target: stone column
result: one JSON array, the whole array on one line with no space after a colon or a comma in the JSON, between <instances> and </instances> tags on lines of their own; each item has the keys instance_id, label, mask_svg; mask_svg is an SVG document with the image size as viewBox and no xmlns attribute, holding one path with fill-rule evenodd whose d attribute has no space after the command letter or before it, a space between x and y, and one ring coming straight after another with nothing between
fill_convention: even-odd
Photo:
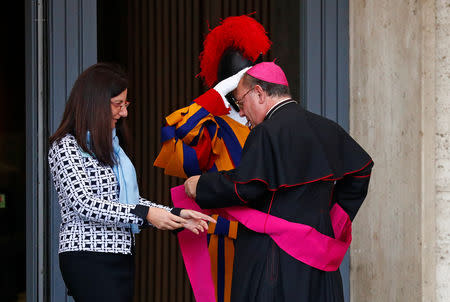
<instances>
[{"instance_id":1,"label":"stone column","mask_svg":"<svg viewBox=\"0 0 450 302\"><path fill-rule=\"evenodd\" d=\"M350 132L374 158L375 164L368 198L354 221L354 239L351 249L351 301L449 301L450 261L450 159L449 148L450 101L450 5L448 0L350 0Z\"/></svg>"},{"instance_id":2,"label":"stone column","mask_svg":"<svg viewBox=\"0 0 450 302\"><path fill-rule=\"evenodd\" d=\"M436 291L437 301L450 301L450 149L449 151L450 143L450 0L436 0L436 52L435 50L436 68L436 116L435 120L436 130L436 146L435 150L436 160L435 164L436 172L436 263Z\"/></svg>"}]
</instances>

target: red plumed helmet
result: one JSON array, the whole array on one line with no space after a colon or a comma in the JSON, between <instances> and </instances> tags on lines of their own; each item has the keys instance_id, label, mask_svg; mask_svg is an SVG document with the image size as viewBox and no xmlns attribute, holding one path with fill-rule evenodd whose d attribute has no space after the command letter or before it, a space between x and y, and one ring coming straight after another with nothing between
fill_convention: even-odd
<instances>
[{"instance_id":1,"label":"red plumed helmet","mask_svg":"<svg viewBox=\"0 0 450 302\"><path fill-rule=\"evenodd\" d=\"M229 17L222 21L221 24L209 32L206 37L204 43L204 49L199 57L200 61L200 71L199 75L204 81L207 86L211 87L218 81L218 71L220 62L225 52L230 49L238 51L245 59L255 62L261 54L266 54L272 43L267 36L264 27L254 19L246 15L241 16L235 16Z\"/></svg>"}]
</instances>

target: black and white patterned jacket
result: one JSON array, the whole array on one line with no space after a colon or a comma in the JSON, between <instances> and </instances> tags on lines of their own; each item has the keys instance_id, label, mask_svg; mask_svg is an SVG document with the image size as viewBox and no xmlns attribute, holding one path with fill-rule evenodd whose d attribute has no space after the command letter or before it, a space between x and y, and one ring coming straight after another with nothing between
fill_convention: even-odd
<instances>
[{"instance_id":1,"label":"black and white patterned jacket","mask_svg":"<svg viewBox=\"0 0 450 302\"><path fill-rule=\"evenodd\" d=\"M134 223L140 225L144 224L145 215L137 216L143 212L135 209L143 206L164 208L170 212L171 209L162 205L153 203L141 197L139 201L140 206L130 205L119 203L119 191L118 182L111 167L102 165L93 157L83 157L79 146L74 136L68 134L58 142L54 142L49 151L48 159L51 173L58 196L61 209L61 216L62 220L60 229L59 252L74 251L88 251L131 254L132 250L133 239L129 224Z\"/></svg>"}]
</instances>

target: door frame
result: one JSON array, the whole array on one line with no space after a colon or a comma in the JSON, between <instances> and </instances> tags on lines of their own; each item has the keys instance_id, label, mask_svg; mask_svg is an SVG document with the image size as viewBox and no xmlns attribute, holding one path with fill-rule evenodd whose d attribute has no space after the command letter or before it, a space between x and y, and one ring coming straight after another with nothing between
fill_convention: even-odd
<instances>
[{"instance_id":1,"label":"door frame","mask_svg":"<svg viewBox=\"0 0 450 302\"><path fill-rule=\"evenodd\" d=\"M60 212L58 201L47 167L48 138L58 127L64 110L65 104L73 84L80 73L89 66L97 62L97 0L35 0L25 2L26 92L26 145L26 165L27 175L26 179L27 245L27 302L36 301L73 301L66 293L66 289L59 270L58 251Z\"/></svg>"},{"instance_id":2,"label":"door frame","mask_svg":"<svg viewBox=\"0 0 450 302\"><path fill-rule=\"evenodd\" d=\"M44 77L42 69L43 29L45 22L43 15L43 1L25 1L25 60L26 114L26 225L26 298L28 302L35 301L44 301L45 292L45 270L44 233L45 235L43 214L44 202L43 194L44 190L42 141L44 136L42 127L43 101L43 83Z\"/></svg>"},{"instance_id":3,"label":"door frame","mask_svg":"<svg viewBox=\"0 0 450 302\"><path fill-rule=\"evenodd\" d=\"M349 92L350 88L349 75L349 0L301 0L300 5L300 71L300 92L302 104L310 111L335 121L349 132ZM350 254L348 250L340 268L343 284L345 301L350 301Z\"/></svg>"}]
</instances>

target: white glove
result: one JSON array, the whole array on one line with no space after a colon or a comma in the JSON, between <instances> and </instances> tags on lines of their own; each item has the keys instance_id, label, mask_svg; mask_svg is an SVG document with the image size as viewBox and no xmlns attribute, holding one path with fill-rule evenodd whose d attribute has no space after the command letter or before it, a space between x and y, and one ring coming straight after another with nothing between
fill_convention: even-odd
<instances>
[{"instance_id":1,"label":"white glove","mask_svg":"<svg viewBox=\"0 0 450 302\"><path fill-rule=\"evenodd\" d=\"M233 109L233 107L231 107L231 111L226 115L231 118L237 122L243 125L247 125L248 121L246 117L245 116L241 117L238 112Z\"/></svg>"},{"instance_id":2,"label":"white glove","mask_svg":"<svg viewBox=\"0 0 450 302\"><path fill-rule=\"evenodd\" d=\"M216 85L213 89L217 91L222 97L223 100L226 107L229 108L229 104L225 97L226 95L236 89L239 83L239 82L247 70L251 68L252 67L248 67L243 69L237 73L223 80Z\"/></svg>"}]
</instances>

